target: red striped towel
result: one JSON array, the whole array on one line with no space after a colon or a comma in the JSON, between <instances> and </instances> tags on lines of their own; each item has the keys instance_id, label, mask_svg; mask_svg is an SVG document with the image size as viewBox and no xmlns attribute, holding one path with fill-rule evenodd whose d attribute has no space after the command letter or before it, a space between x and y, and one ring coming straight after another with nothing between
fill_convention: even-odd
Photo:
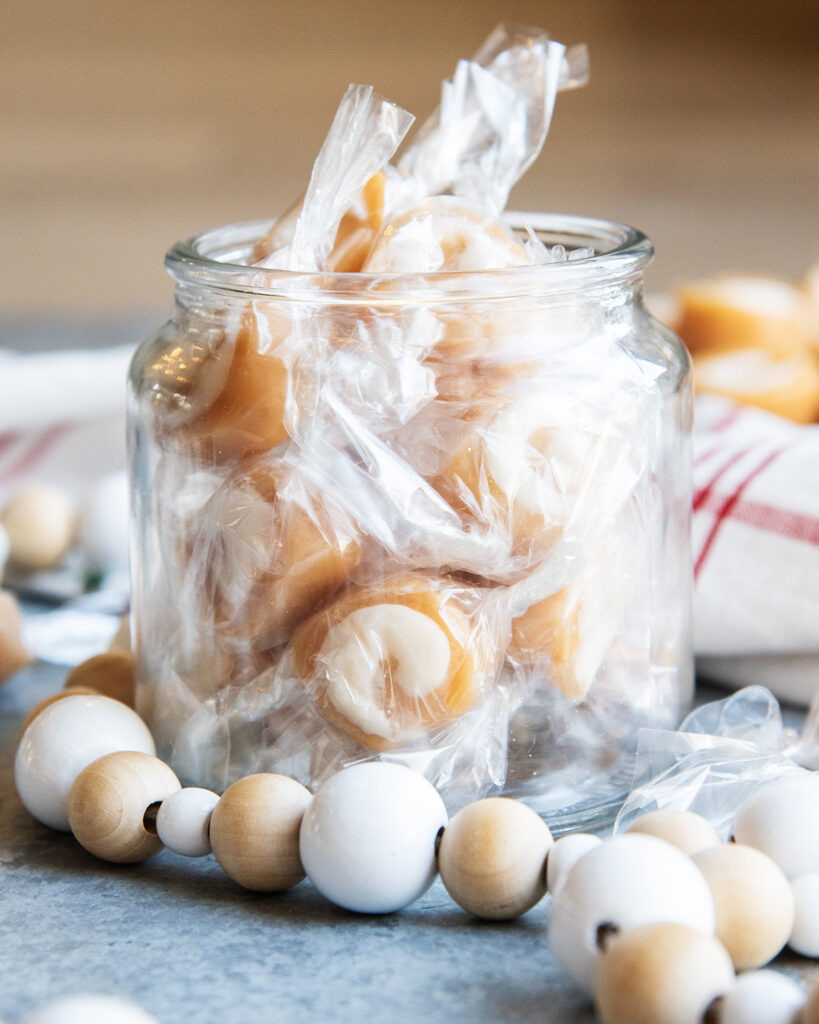
<instances>
[{"instance_id":1,"label":"red striped towel","mask_svg":"<svg viewBox=\"0 0 819 1024\"><path fill-rule=\"evenodd\" d=\"M694 628L698 675L734 686L760 683L784 698L808 704L819 687L819 426L801 426L754 408L737 406L720 398L705 396L698 399L694 451L693 548L695 581Z\"/></svg>"},{"instance_id":2,"label":"red striped towel","mask_svg":"<svg viewBox=\"0 0 819 1024\"><path fill-rule=\"evenodd\" d=\"M91 482L110 471L125 467L125 377L132 350L131 346L96 350L60 350L25 356L0 349L0 501L26 480L44 481L62 487L75 498L83 496Z\"/></svg>"}]
</instances>

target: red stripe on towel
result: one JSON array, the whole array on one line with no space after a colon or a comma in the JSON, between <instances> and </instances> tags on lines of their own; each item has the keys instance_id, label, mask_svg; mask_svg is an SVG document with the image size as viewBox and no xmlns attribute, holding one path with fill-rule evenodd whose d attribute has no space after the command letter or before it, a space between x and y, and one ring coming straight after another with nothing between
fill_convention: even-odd
<instances>
[{"instance_id":1,"label":"red stripe on towel","mask_svg":"<svg viewBox=\"0 0 819 1024\"><path fill-rule=\"evenodd\" d=\"M739 501L730 512L732 519L761 530L813 545L819 545L819 518L780 507L758 502ZM714 500L702 507L702 511L717 512L722 502Z\"/></svg>"},{"instance_id":2,"label":"red stripe on towel","mask_svg":"<svg viewBox=\"0 0 819 1024\"><path fill-rule=\"evenodd\" d=\"M0 476L0 483L5 483L30 470L40 461L68 429L67 425L57 425L48 429L37 436L18 460Z\"/></svg>"},{"instance_id":3,"label":"red stripe on towel","mask_svg":"<svg viewBox=\"0 0 819 1024\"><path fill-rule=\"evenodd\" d=\"M784 445L768 454L737 486L734 490L723 502L716 514L715 519L703 545L694 567L694 577L697 578L710 551L721 527L725 520L731 515L738 504L743 493L752 482L777 458L790 446Z\"/></svg>"},{"instance_id":4,"label":"red stripe on towel","mask_svg":"<svg viewBox=\"0 0 819 1024\"><path fill-rule=\"evenodd\" d=\"M695 490L693 497L693 509L695 511L708 501L716 485L726 473L731 468L751 451L752 447L747 447L732 454L730 458L720 465L720 466L705 486Z\"/></svg>"}]
</instances>

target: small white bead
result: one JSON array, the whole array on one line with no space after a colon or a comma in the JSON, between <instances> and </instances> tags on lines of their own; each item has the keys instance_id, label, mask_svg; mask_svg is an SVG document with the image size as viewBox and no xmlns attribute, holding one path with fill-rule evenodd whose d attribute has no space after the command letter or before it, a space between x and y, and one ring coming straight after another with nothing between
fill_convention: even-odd
<instances>
[{"instance_id":1,"label":"small white bead","mask_svg":"<svg viewBox=\"0 0 819 1024\"><path fill-rule=\"evenodd\" d=\"M22 803L33 817L54 829L69 831L67 808L68 793L80 772L99 757L117 751L133 751L155 755L155 745L148 728L135 712L122 703L103 696L78 695L64 697L44 709L28 726L22 736L15 757L15 784Z\"/></svg>"},{"instance_id":2,"label":"small white bead","mask_svg":"<svg viewBox=\"0 0 819 1024\"><path fill-rule=\"evenodd\" d=\"M567 974L590 995L594 992L595 979L602 950L597 938L601 927L625 931L656 922L679 923L710 937L714 933L715 921L714 903L706 881L691 859L669 843L651 836L635 834L618 836L587 852L574 866L553 900L550 914L549 939L552 952Z\"/></svg>"},{"instance_id":3,"label":"small white bead","mask_svg":"<svg viewBox=\"0 0 819 1024\"><path fill-rule=\"evenodd\" d=\"M547 891L554 897L563 887L571 869L578 860L592 849L600 845L602 841L599 837L585 833L570 833L557 840L548 854L546 875Z\"/></svg>"},{"instance_id":4,"label":"small white bead","mask_svg":"<svg viewBox=\"0 0 819 1024\"><path fill-rule=\"evenodd\" d=\"M39 1009L24 1019L23 1024L158 1024L157 1019L137 1006L116 997L80 994L62 998Z\"/></svg>"},{"instance_id":5,"label":"small white bead","mask_svg":"<svg viewBox=\"0 0 819 1024\"><path fill-rule=\"evenodd\" d=\"M212 812L219 800L219 795L203 788L189 787L172 794L161 803L156 820L156 828L158 837L167 848L178 854L188 857L202 857L210 853L212 849L209 837L209 827Z\"/></svg>"},{"instance_id":6,"label":"small white bead","mask_svg":"<svg viewBox=\"0 0 819 1024\"><path fill-rule=\"evenodd\" d=\"M790 948L804 956L814 958L819 957L819 873L807 873L793 880L791 886L794 898L795 913L794 922L789 941Z\"/></svg>"},{"instance_id":7,"label":"small white bead","mask_svg":"<svg viewBox=\"0 0 819 1024\"><path fill-rule=\"evenodd\" d=\"M805 994L801 986L791 978L772 970L760 970L741 975L737 979L734 988L723 997L719 1005L717 1020L722 1024L794 1024L795 1017L805 1001Z\"/></svg>"},{"instance_id":8,"label":"small white bead","mask_svg":"<svg viewBox=\"0 0 819 1024\"><path fill-rule=\"evenodd\" d=\"M129 497L126 471L117 471L101 477L92 486L81 515L79 538L83 552L89 565L97 570L115 570L128 571L128 546Z\"/></svg>"},{"instance_id":9,"label":"small white bead","mask_svg":"<svg viewBox=\"0 0 819 1024\"><path fill-rule=\"evenodd\" d=\"M319 789L305 813L300 832L300 857L309 879L325 897L340 906L362 913L389 913L412 903L428 889L436 875L435 844L439 830L447 824L447 812L438 791L422 776L405 766L382 762L364 762L338 772Z\"/></svg>"},{"instance_id":10,"label":"small white bead","mask_svg":"<svg viewBox=\"0 0 819 1024\"><path fill-rule=\"evenodd\" d=\"M804 771L785 776L766 785L746 800L737 813L733 826L733 834L736 841L759 849L776 862L789 878L819 870L819 776L811 772Z\"/></svg>"}]
</instances>

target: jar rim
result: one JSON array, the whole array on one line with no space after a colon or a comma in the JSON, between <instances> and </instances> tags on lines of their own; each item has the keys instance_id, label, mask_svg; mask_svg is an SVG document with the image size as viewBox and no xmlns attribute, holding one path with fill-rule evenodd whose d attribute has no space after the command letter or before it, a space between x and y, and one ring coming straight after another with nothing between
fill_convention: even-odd
<instances>
[{"instance_id":1,"label":"jar rim","mask_svg":"<svg viewBox=\"0 0 819 1024\"><path fill-rule=\"evenodd\" d=\"M517 231L531 227L546 244L595 249L591 256L539 264L481 270L364 274L359 272L297 271L260 268L234 261L271 227L273 220L241 222L215 228L177 243L166 252L165 266L176 282L228 293L293 300L334 299L361 303L363 294L370 303L377 295L379 303L393 299L406 303L415 300L507 297L550 290L573 291L603 284L610 285L640 273L654 253L652 242L638 229L612 221L557 213L509 212L503 215L504 222Z\"/></svg>"}]
</instances>

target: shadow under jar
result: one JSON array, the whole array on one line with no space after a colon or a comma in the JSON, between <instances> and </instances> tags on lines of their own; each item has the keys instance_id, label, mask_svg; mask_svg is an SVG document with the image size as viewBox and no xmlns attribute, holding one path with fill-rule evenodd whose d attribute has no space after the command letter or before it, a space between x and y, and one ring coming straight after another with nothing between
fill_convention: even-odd
<instances>
[{"instance_id":1,"label":"shadow under jar","mask_svg":"<svg viewBox=\"0 0 819 1024\"><path fill-rule=\"evenodd\" d=\"M243 265L266 224L230 225L173 247L166 262L177 283L174 317L138 349L131 370L129 409L133 510L133 627L138 677L138 708L154 731L158 749L184 781L220 790L247 773L277 770L314 787L345 764L372 757L408 763L438 786L451 809L488 792L520 797L559 831L609 818L627 788L639 728L675 726L690 704L692 685L690 626L690 384L687 354L678 339L646 312L641 277L653 249L641 233L617 224L566 216L520 215L546 243L594 254L526 267L420 276L281 272Z\"/></svg>"}]
</instances>

